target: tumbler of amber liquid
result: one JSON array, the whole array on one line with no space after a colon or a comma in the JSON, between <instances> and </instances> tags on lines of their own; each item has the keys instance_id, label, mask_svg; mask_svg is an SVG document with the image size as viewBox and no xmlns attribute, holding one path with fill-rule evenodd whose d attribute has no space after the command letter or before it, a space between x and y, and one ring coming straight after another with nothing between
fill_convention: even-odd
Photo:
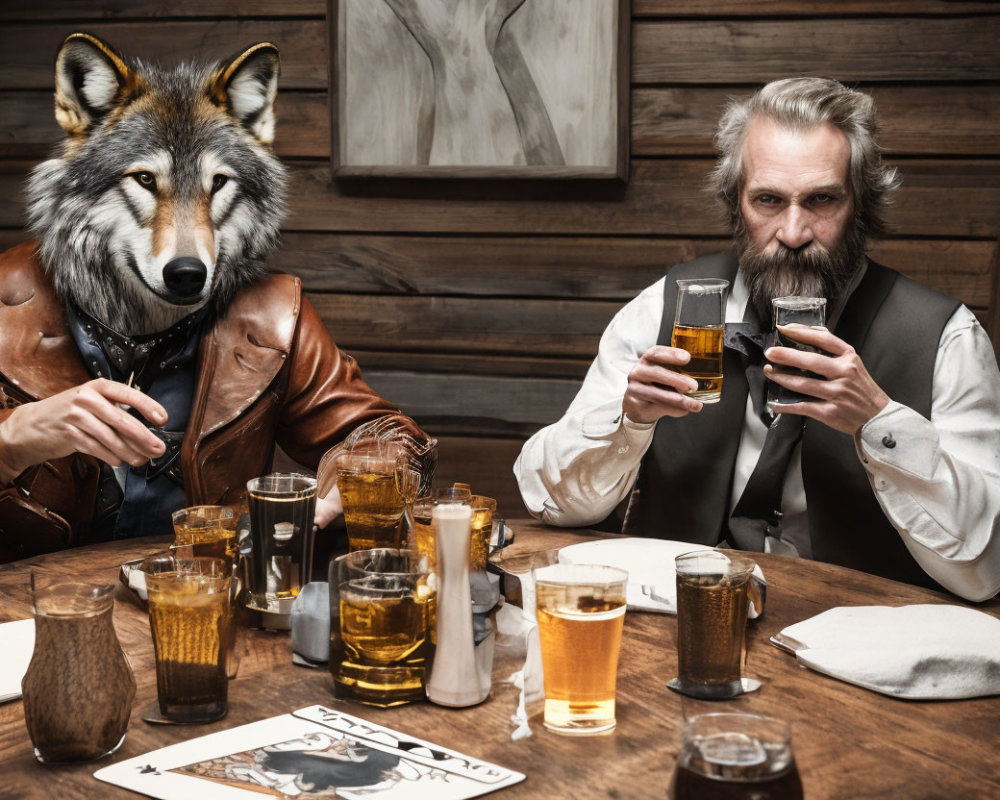
<instances>
[{"instance_id":1,"label":"tumbler of amber liquid","mask_svg":"<svg viewBox=\"0 0 1000 800\"><path fill-rule=\"evenodd\" d=\"M616 678L626 607L627 571L596 565L554 564L534 570L537 620L541 646L545 689L544 726L553 732L568 735L586 735L608 733L615 727L615 700Z\"/></svg>"},{"instance_id":2,"label":"tumbler of amber liquid","mask_svg":"<svg viewBox=\"0 0 1000 800\"><path fill-rule=\"evenodd\" d=\"M425 562L414 551L382 548L365 551L355 551L332 561L330 566L331 626L330 666L336 695L379 707L390 707L423 699L427 674L432 663L434 647L431 635L435 614L436 592Z\"/></svg>"},{"instance_id":3,"label":"tumbler of amber liquid","mask_svg":"<svg viewBox=\"0 0 1000 800\"><path fill-rule=\"evenodd\" d=\"M175 536L174 546L190 546L192 555L196 557L219 558L235 564L238 553L237 528L239 517L232 507L219 505L201 505L182 509L173 513L172 519Z\"/></svg>"},{"instance_id":4,"label":"tumbler of amber liquid","mask_svg":"<svg viewBox=\"0 0 1000 800\"><path fill-rule=\"evenodd\" d=\"M399 548L401 544L405 501L397 486L396 465L399 449L379 443L363 444L337 455L337 485L342 499L350 552L379 548Z\"/></svg>"},{"instance_id":5,"label":"tumbler of amber liquid","mask_svg":"<svg viewBox=\"0 0 1000 800\"><path fill-rule=\"evenodd\" d=\"M426 562L432 573L436 568L436 542L432 516L434 505L453 503L467 505L471 504L473 496L467 484L456 484L449 487L433 489L430 494L419 498L414 503L412 512L413 522L408 543L409 549L415 549Z\"/></svg>"},{"instance_id":6,"label":"tumbler of amber liquid","mask_svg":"<svg viewBox=\"0 0 1000 800\"><path fill-rule=\"evenodd\" d=\"M233 578L231 566L223 560L202 557L186 558L175 555L159 555L148 559L140 566L145 574L150 624L155 654L159 711L163 719L179 723L204 723L224 717L228 709L228 669L231 641L228 631L233 612Z\"/></svg>"},{"instance_id":7,"label":"tumbler of amber liquid","mask_svg":"<svg viewBox=\"0 0 1000 800\"><path fill-rule=\"evenodd\" d=\"M678 289L675 316L670 346L687 351L690 355L690 361L685 365L677 367L677 371L694 379L698 387L688 395L705 403L716 403L721 399L723 372L723 340L726 302L730 281L718 279L692 279L688 280L677 280Z\"/></svg>"}]
</instances>

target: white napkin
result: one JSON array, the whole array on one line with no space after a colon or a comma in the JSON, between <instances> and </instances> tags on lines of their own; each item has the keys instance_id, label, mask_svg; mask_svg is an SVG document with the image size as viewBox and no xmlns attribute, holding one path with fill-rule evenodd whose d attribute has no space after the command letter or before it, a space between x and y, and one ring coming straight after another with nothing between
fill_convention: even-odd
<instances>
[{"instance_id":1,"label":"white napkin","mask_svg":"<svg viewBox=\"0 0 1000 800\"><path fill-rule=\"evenodd\" d=\"M775 639L777 643L794 649L799 661L817 671L856 685L887 695L911 699L956 699L1000 694L1000 620L985 613L961 606L924 604L899 607L869 606L834 608L784 629Z\"/></svg>"},{"instance_id":2,"label":"white napkin","mask_svg":"<svg viewBox=\"0 0 1000 800\"><path fill-rule=\"evenodd\" d=\"M628 609L672 614L676 614L676 586L675 557L684 553L715 549L704 545L668 540L630 537L590 541L564 547L559 552L559 563L586 564L597 564L625 569L630 574L625 591ZM762 582L766 582L758 565L753 574ZM753 609L750 614L751 619L758 616L757 610Z\"/></svg>"},{"instance_id":3,"label":"white napkin","mask_svg":"<svg viewBox=\"0 0 1000 800\"><path fill-rule=\"evenodd\" d=\"M0 660L0 703L21 697L21 682L28 667L33 653L35 632L33 619L24 619L0 624L0 652L3 656Z\"/></svg>"}]
</instances>

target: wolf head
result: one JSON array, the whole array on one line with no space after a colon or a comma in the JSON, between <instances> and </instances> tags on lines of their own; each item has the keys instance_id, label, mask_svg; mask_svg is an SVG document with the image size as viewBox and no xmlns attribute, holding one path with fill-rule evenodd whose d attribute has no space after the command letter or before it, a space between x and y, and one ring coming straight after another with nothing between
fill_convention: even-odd
<instances>
[{"instance_id":1,"label":"wolf head","mask_svg":"<svg viewBox=\"0 0 1000 800\"><path fill-rule=\"evenodd\" d=\"M56 61L56 119L68 135L57 156L39 165L28 178L28 213L33 230L41 240L41 260L58 293L120 333L132 335L161 331L209 302L221 313L236 292L263 274L265 260L276 245L284 209L285 173L270 149L274 134L274 104L279 68L278 50L269 43L256 44L228 61L205 67L183 64L171 70L125 59L99 38L78 32L65 39Z\"/></svg>"}]
</instances>

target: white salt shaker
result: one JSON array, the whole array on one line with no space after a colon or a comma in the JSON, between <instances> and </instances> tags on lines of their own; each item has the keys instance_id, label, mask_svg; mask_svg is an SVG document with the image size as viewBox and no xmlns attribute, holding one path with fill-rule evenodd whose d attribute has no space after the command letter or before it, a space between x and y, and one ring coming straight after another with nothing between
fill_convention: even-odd
<instances>
[{"instance_id":1,"label":"white salt shaker","mask_svg":"<svg viewBox=\"0 0 1000 800\"><path fill-rule=\"evenodd\" d=\"M480 658L477 662L473 631L472 606L470 586L470 564L469 560L472 510L469 506L457 504L439 504L433 508L437 559L438 592L437 605L437 644L432 671L426 686L427 699L437 704L454 707L464 707L478 704L487 698L491 685L491 676Z\"/></svg>"}]
</instances>

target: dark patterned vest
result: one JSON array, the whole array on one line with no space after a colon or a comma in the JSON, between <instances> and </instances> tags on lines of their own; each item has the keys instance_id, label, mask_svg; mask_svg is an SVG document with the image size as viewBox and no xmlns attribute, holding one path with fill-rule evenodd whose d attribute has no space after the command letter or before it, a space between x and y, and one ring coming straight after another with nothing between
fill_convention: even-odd
<instances>
[{"instance_id":1,"label":"dark patterned vest","mask_svg":"<svg viewBox=\"0 0 1000 800\"><path fill-rule=\"evenodd\" d=\"M624 524L625 533L715 545L723 538L728 515L735 461L741 435L748 389L738 353L725 349L723 399L699 413L679 419L663 418L658 422L651 445L644 458ZM853 438L807 418L802 439L802 469L813 558L906 582L937 588L909 554L897 531L883 514L856 452ZM891 398L930 418L933 371L942 329L961 303L870 261L865 275L845 307L834 332L856 349L873 378ZM701 277L736 278L737 260L730 251L674 266L667 274L663 315L657 343L669 345L676 302L676 279Z\"/></svg>"}]
</instances>

